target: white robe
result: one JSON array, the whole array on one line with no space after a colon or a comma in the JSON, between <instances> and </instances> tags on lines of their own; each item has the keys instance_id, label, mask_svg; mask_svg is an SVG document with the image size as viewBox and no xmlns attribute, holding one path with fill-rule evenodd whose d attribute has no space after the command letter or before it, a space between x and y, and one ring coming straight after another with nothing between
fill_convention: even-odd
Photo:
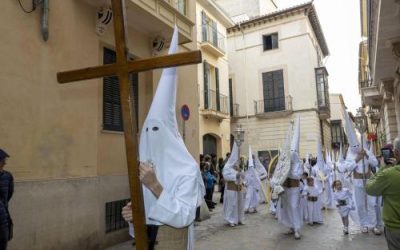
<instances>
[{"instance_id":1,"label":"white robe","mask_svg":"<svg viewBox=\"0 0 400 250\"><path fill-rule=\"evenodd\" d=\"M379 215L376 209L377 202L376 201L376 197L370 196L366 194L362 179L357 179L353 178L352 180L354 191L355 203L360 225L362 227L367 227L371 228L378 225L377 216L379 220ZM344 169L349 173L353 171L362 174L363 172L363 167L362 160L356 163L353 155L350 155L343 164L342 167ZM364 158L366 174L369 166L374 167L378 167L378 162L375 156L370 152L366 151L369 158ZM367 198L367 207L365 207L365 195Z\"/></svg>"},{"instance_id":2,"label":"white robe","mask_svg":"<svg viewBox=\"0 0 400 250\"><path fill-rule=\"evenodd\" d=\"M264 166L256 159L256 172L258 173L260 182L261 182L260 185L258 195L259 193L259 202L262 203L266 202L266 197L264 196L268 195L262 191L262 189L266 192L267 183L267 179L268 175L266 170Z\"/></svg>"},{"instance_id":3,"label":"white robe","mask_svg":"<svg viewBox=\"0 0 400 250\"><path fill-rule=\"evenodd\" d=\"M323 219L321 211L321 205L320 196L322 193L322 189L316 186L311 186L306 185L302 193L303 196L307 199L308 196L317 197L318 197L318 200L314 202L313 201L309 201L307 200L307 219L308 223L319 222L317 223L322 223Z\"/></svg>"},{"instance_id":4,"label":"white robe","mask_svg":"<svg viewBox=\"0 0 400 250\"><path fill-rule=\"evenodd\" d=\"M301 196L300 201L300 209L302 213L302 217L305 222L308 218L307 203L307 198L303 196ZM300 193L302 193L307 184L305 183L307 182L306 179L302 179L302 181L300 181Z\"/></svg>"},{"instance_id":5,"label":"white robe","mask_svg":"<svg viewBox=\"0 0 400 250\"><path fill-rule=\"evenodd\" d=\"M353 199L352 194L350 190L346 188L342 188L342 190L340 191L335 191L334 194L334 200L337 206L338 203L339 205L339 200L344 200L346 201L346 205L342 206L339 206L337 210L341 217L345 217L348 216L351 211L355 209L353 202Z\"/></svg>"},{"instance_id":6,"label":"white robe","mask_svg":"<svg viewBox=\"0 0 400 250\"><path fill-rule=\"evenodd\" d=\"M228 223L237 224L244 221L244 192L242 191L239 192L226 189L228 185L225 185L223 208L224 218ZM236 178L238 172L232 168L224 168L223 171L224 181L234 181L237 185L241 181ZM242 172L242 178L245 176Z\"/></svg>"},{"instance_id":7,"label":"white robe","mask_svg":"<svg viewBox=\"0 0 400 250\"><path fill-rule=\"evenodd\" d=\"M259 193L260 185L258 181L256 176L255 176L257 173L254 168L253 168L246 171L245 176L246 193L244 209L247 210L251 209L255 209L258 207L259 203Z\"/></svg>"},{"instance_id":8,"label":"white robe","mask_svg":"<svg viewBox=\"0 0 400 250\"><path fill-rule=\"evenodd\" d=\"M294 187L290 188L284 187L284 193L280 197L278 203L277 216L280 223L297 231L302 227L303 223L301 211L299 208L300 200L300 187ZM288 177L292 179L297 179L298 181L301 177L303 172L301 160L296 161L291 161L291 168Z\"/></svg>"}]
</instances>

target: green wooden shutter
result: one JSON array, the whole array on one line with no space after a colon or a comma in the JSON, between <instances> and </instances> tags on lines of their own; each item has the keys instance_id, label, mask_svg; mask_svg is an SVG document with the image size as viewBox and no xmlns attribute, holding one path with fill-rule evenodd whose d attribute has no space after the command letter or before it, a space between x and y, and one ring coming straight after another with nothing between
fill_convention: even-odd
<instances>
[{"instance_id":1,"label":"green wooden shutter","mask_svg":"<svg viewBox=\"0 0 400 250\"><path fill-rule=\"evenodd\" d=\"M218 38L217 23L214 21L212 21L212 43L217 49L218 47Z\"/></svg>"},{"instance_id":2,"label":"green wooden shutter","mask_svg":"<svg viewBox=\"0 0 400 250\"><path fill-rule=\"evenodd\" d=\"M216 88L216 99L217 111L221 111L220 98L219 80L219 70L216 66L215 70L215 74Z\"/></svg>"},{"instance_id":3,"label":"green wooden shutter","mask_svg":"<svg viewBox=\"0 0 400 250\"><path fill-rule=\"evenodd\" d=\"M103 129L107 130L116 131L123 131L122 114L120 102L120 95L118 78L115 76L108 77L104 77L103 80ZM103 63L106 64L111 64L116 62L116 53L112 50L104 48L104 52Z\"/></svg>"},{"instance_id":4,"label":"green wooden shutter","mask_svg":"<svg viewBox=\"0 0 400 250\"><path fill-rule=\"evenodd\" d=\"M205 60L203 63L203 70L204 88L204 108L207 109L209 108L209 90L208 73L208 69L209 67L207 62Z\"/></svg>"},{"instance_id":5,"label":"green wooden shutter","mask_svg":"<svg viewBox=\"0 0 400 250\"><path fill-rule=\"evenodd\" d=\"M116 76L112 76L108 77L104 77L103 80L103 129L113 131L123 131L122 111L121 107L120 98L120 93L118 77ZM136 120L138 121L138 73L130 74L131 89L133 98L133 104L136 110ZM116 62L116 55L115 51L105 48L104 47L103 54L103 64L111 64Z\"/></svg>"}]
</instances>

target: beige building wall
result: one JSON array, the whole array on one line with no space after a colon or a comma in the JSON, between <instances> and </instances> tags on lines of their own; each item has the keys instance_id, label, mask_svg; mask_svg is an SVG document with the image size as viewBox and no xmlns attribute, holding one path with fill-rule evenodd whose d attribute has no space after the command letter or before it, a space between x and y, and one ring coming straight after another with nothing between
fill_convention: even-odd
<instances>
[{"instance_id":1,"label":"beige building wall","mask_svg":"<svg viewBox=\"0 0 400 250\"><path fill-rule=\"evenodd\" d=\"M383 115L382 120L383 130L385 135L386 143L392 143L394 139L398 136L397 124L396 115L395 103L392 101L390 102L385 102L383 105L382 111Z\"/></svg>"},{"instance_id":2,"label":"beige building wall","mask_svg":"<svg viewBox=\"0 0 400 250\"><path fill-rule=\"evenodd\" d=\"M221 9L209 0L196 1L196 16L197 38L197 46L202 51L203 61L205 61L213 68L218 68L219 72L219 90L222 95L229 97L229 74L227 49L226 28L229 26L233 25L232 21L223 13ZM230 152L230 118L229 114L216 114L220 112L213 112L217 116L209 115L205 107L204 71L204 65L200 63L197 67L197 78L199 95L198 99L199 117L199 150L202 155L203 153L203 136L209 134L216 138L217 144L217 157L224 157L227 152ZM216 22L218 34L223 42L220 49L221 49L223 53L217 56L204 48L204 43L202 37L202 11L206 14L208 18ZM215 72L211 70L211 77L212 83L210 88L215 91ZM214 46L213 45L214 49L219 49ZM229 98L227 103L229 107Z\"/></svg>"},{"instance_id":3,"label":"beige building wall","mask_svg":"<svg viewBox=\"0 0 400 250\"><path fill-rule=\"evenodd\" d=\"M301 130L300 143L300 156L304 158L306 154L310 153L314 155L317 149L316 140L320 136L319 131L319 119L317 115L314 111L298 111L289 116L272 119L260 119L253 116L248 119L243 118L238 120L233 123L231 129L234 130L237 124L242 124L242 126L245 131L245 140L242 147L242 150L246 150L241 154L247 155L247 150L250 145L254 153L262 151L280 150L281 147L285 139L291 122L298 116L300 116L300 126Z\"/></svg>"},{"instance_id":4,"label":"beige building wall","mask_svg":"<svg viewBox=\"0 0 400 250\"><path fill-rule=\"evenodd\" d=\"M330 101L331 115L330 120L343 120L343 117L342 110L346 108L343 98L341 94L336 94L332 93L328 96L330 96Z\"/></svg>"},{"instance_id":5,"label":"beige building wall","mask_svg":"<svg viewBox=\"0 0 400 250\"><path fill-rule=\"evenodd\" d=\"M231 74L234 84L235 92L237 96L236 102L240 103L239 110L240 114L254 115L254 102L263 99L262 84L262 73L279 69L283 69L285 87L285 96L291 95L293 102L293 110L300 110L313 108L317 110L317 99L315 77L315 70L318 66L317 54L313 45L313 38L308 32L307 18L301 15L297 15L274 22L250 29L244 29L244 36L239 32L229 35L229 55ZM262 36L278 32L279 40L279 48L274 50L263 52L262 41ZM299 53L298 48L302 48L303 53Z\"/></svg>"},{"instance_id":6,"label":"beige building wall","mask_svg":"<svg viewBox=\"0 0 400 250\"><path fill-rule=\"evenodd\" d=\"M102 96L103 86L102 79L98 79L61 85L57 83L56 76L57 72L103 64L103 47L114 48L113 27L109 26L105 36L99 37L95 33L96 9L82 1L60 1L52 2L49 20L50 24L50 37L48 42L42 42L40 34L40 10L28 15L23 13L17 1L1 1L0 6L4 11L1 18L4 24L0 29L2 36L0 40L0 61L2 89L0 93L0 114L2 118L0 125L1 148L5 149L11 156L6 167L15 176L15 194L10 203L10 211L14 220L14 239L10 242L9 249L98 249L128 239L127 229L105 234L105 203L128 198L129 192L123 134L119 132L104 131L102 127ZM199 126L197 81L197 66L187 66L179 68L179 85L177 105L188 104L192 111L192 118L186 125L187 146L191 154L196 158L199 153ZM143 122L161 71L139 73L139 109L140 124ZM139 58L152 57L151 42L152 36L129 26L128 31L128 41L129 52ZM196 48L196 43L181 46L181 52ZM194 5L189 5L188 16L194 16Z\"/></svg>"},{"instance_id":7,"label":"beige building wall","mask_svg":"<svg viewBox=\"0 0 400 250\"><path fill-rule=\"evenodd\" d=\"M315 68L320 67L322 58L319 46L307 17L300 13L270 21L264 24L259 23L250 28L228 34L229 50L230 72L234 87L234 102L239 104L239 119L235 119L232 125L232 129L239 123L245 128L248 140L254 151L273 150L279 149L284 140L290 121L299 115L301 119L301 128L300 153L302 158L309 153L315 155L317 148L316 141L321 135L320 121L318 113L317 93L316 89ZM266 119L258 118L255 114L254 101L263 100L262 72L283 69L284 85L285 96L291 96L293 115L273 117ZM278 32L279 42L279 48L263 52L263 43L262 36ZM324 128L326 136L325 140L330 148L330 131L328 126ZM244 148L248 147L245 142ZM249 115L249 119L244 118Z\"/></svg>"}]
</instances>

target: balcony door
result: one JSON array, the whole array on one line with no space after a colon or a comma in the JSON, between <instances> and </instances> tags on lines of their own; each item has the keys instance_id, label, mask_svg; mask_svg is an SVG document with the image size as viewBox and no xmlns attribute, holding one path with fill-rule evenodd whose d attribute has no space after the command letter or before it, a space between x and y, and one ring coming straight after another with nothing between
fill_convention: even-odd
<instances>
[{"instance_id":1,"label":"balcony door","mask_svg":"<svg viewBox=\"0 0 400 250\"><path fill-rule=\"evenodd\" d=\"M214 136L210 134L207 134L203 136L203 154L206 155L217 155L217 138Z\"/></svg>"},{"instance_id":2,"label":"balcony door","mask_svg":"<svg viewBox=\"0 0 400 250\"><path fill-rule=\"evenodd\" d=\"M285 110L285 100L284 89L283 70L278 70L276 71L266 72L262 74L263 85L264 107L264 112L269 112L280 111Z\"/></svg>"}]
</instances>

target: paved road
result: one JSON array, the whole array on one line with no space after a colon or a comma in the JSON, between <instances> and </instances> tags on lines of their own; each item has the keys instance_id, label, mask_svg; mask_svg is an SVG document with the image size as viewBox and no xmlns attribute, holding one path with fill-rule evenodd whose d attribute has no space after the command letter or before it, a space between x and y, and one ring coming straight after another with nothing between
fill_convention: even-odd
<instances>
[{"instance_id":1,"label":"paved road","mask_svg":"<svg viewBox=\"0 0 400 250\"><path fill-rule=\"evenodd\" d=\"M342 234L342 227L339 215L335 210L330 210L325 212L325 224L320 226L311 226L305 225L301 231L302 236L302 240L294 240L293 236L287 236L283 234L287 229L279 224L273 217L266 212L266 205L261 205L257 214L246 215L246 225L240 226L233 228L226 226L222 216L222 205L218 204L215 210L211 214L211 219L198 223L195 228L196 250L257 250L261 249L270 250L285 250L292 249L301 250L338 249L382 250L387 249L385 240L383 235L377 237L371 233L363 234L355 227L351 227L350 234L346 236ZM129 242L128 242L108 249L111 250L127 250L132 248Z\"/></svg>"}]
</instances>

